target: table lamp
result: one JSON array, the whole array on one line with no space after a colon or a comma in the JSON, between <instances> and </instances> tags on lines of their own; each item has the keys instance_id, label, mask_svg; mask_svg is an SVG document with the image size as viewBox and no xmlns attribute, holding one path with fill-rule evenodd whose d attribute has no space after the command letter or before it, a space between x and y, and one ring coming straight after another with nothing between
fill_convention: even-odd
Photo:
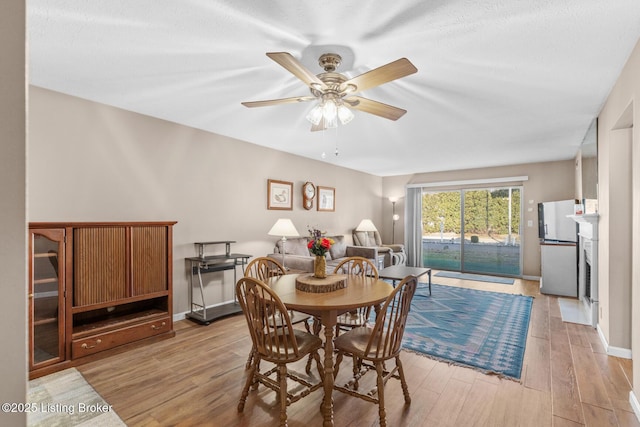
<instances>
[{"instance_id":1,"label":"table lamp","mask_svg":"<svg viewBox=\"0 0 640 427\"><path fill-rule=\"evenodd\" d=\"M285 257L286 253L285 246L287 237L295 237L300 236L298 232L290 219L279 218L269 231L267 235L276 236L280 236L282 241L282 248L283 254L282 261L283 267L286 271L285 262Z\"/></svg>"},{"instance_id":2,"label":"table lamp","mask_svg":"<svg viewBox=\"0 0 640 427\"><path fill-rule=\"evenodd\" d=\"M355 231L366 232L365 238L366 240L362 243L366 246L371 246L369 234L367 233L377 231L377 229L373 223L370 219L363 219L357 227Z\"/></svg>"},{"instance_id":3,"label":"table lamp","mask_svg":"<svg viewBox=\"0 0 640 427\"><path fill-rule=\"evenodd\" d=\"M370 219L363 219L358 226L357 225L356 231L367 231L365 232L377 231L377 229L373 223Z\"/></svg>"}]
</instances>

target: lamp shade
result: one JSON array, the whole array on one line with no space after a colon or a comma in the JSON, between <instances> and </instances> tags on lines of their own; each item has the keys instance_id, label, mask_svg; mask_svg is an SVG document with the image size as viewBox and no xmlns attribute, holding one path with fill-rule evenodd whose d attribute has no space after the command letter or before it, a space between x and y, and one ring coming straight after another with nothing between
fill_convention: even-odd
<instances>
[{"instance_id":1,"label":"lamp shade","mask_svg":"<svg viewBox=\"0 0 640 427\"><path fill-rule=\"evenodd\" d=\"M284 237L292 237L299 236L298 232L290 219L285 219L281 218L277 220L277 221L268 232L268 235Z\"/></svg>"},{"instance_id":2,"label":"lamp shade","mask_svg":"<svg viewBox=\"0 0 640 427\"><path fill-rule=\"evenodd\" d=\"M370 219L363 219L360 223L356 229L356 231L377 231L377 229L373 223Z\"/></svg>"}]
</instances>

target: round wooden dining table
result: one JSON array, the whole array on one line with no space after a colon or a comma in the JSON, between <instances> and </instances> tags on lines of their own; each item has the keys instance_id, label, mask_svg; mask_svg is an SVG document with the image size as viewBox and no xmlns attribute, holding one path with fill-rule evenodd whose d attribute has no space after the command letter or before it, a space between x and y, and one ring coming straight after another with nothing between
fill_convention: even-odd
<instances>
[{"instance_id":1,"label":"round wooden dining table","mask_svg":"<svg viewBox=\"0 0 640 427\"><path fill-rule=\"evenodd\" d=\"M333 342L335 326L339 315L359 307L374 306L383 303L393 290L393 286L385 281L372 278L352 275L347 275L347 286L342 289L324 293L307 292L296 289L296 279L299 274L290 274L270 279L268 283L288 309L298 311L312 315L320 319L324 328L325 339L324 354L324 397L321 409L324 418L323 427L334 426L332 393L334 385L334 364L333 355L334 349Z\"/></svg>"}]
</instances>

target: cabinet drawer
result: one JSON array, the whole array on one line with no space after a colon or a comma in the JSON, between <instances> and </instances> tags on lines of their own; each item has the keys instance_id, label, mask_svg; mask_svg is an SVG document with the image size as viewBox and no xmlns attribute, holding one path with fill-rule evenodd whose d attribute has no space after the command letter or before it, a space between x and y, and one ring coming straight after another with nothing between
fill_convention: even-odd
<instances>
[{"instance_id":1,"label":"cabinet drawer","mask_svg":"<svg viewBox=\"0 0 640 427\"><path fill-rule=\"evenodd\" d=\"M170 331L172 327L171 318L168 316L166 317L126 327L108 332L87 337L81 339L73 340L72 345L72 358L77 358L89 355L135 341Z\"/></svg>"}]
</instances>

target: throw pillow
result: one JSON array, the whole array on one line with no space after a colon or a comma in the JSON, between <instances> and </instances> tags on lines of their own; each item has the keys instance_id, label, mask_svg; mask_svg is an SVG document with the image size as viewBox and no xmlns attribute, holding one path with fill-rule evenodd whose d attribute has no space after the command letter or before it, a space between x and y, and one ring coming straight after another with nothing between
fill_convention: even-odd
<instances>
[{"instance_id":1,"label":"throw pillow","mask_svg":"<svg viewBox=\"0 0 640 427\"><path fill-rule=\"evenodd\" d=\"M286 254L294 255L298 255L309 256L309 251L307 247L306 239L302 238L294 238L292 239L288 239L285 244L285 248ZM280 239L277 243L277 246L280 253L282 253L282 242Z\"/></svg>"},{"instance_id":2,"label":"throw pillow","mask_svg":"<svg viewBox=\"0 0 640 427\"><path fill-rule=\"evenodd\" d=\"M347 245L344 239L344 236L336 236L332 237L334 243L331 247L329 251L330 255L333 260L345 257L346 255L346 251Z\"/></svg>"}]
</instances>

